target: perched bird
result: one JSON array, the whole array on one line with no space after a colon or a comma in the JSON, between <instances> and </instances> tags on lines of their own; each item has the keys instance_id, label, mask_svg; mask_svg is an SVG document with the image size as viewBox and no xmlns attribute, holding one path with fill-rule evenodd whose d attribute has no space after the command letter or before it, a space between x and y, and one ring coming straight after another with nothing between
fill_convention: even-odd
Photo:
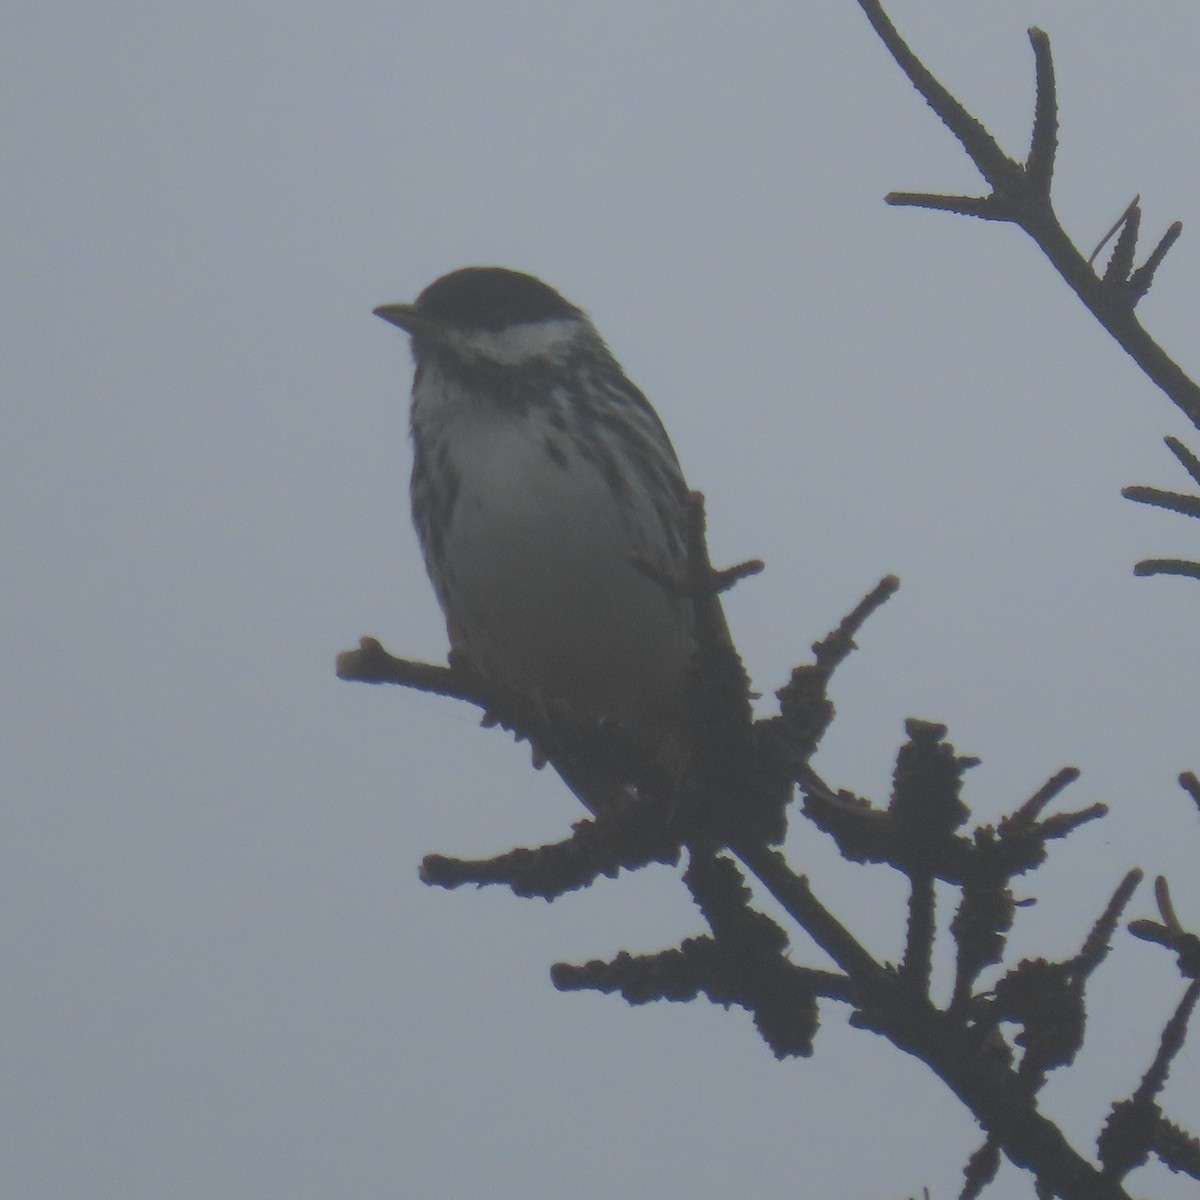
<instances>
[{"instance_id":1,"label":"perched bird","mask_svg":"<svg viewBox=\"0 0 1200 1200\"><path fill-rule=\"evenodd\" d=\"M415 366L411 406L413 518L431 580L445 616L453 654L502 695L521 697L552 718L557 712L619 726L643 745L672 737L682 716L694 640L692 603L660 582L685 576L686 484L669 437L651 405L625 374L585 312L534 276L498 267L467 267L436 279L413 302L382 305L374 313L409 333ZM621 789L620 767L553 758L554 765L589 808L599 812Z\"/></svg>"}]
</instances>

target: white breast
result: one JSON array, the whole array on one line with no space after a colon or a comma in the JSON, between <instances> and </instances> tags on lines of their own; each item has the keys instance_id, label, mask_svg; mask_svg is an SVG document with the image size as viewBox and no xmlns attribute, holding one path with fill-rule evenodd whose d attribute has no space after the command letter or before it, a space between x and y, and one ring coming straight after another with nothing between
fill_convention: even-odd
<instances>
[{"instance_id":1,"label":"white breast","mask_svg":"<svg viewBox=\"0 0 1200 1200\"><path fill-rule=\"evenodd\" d=\"M635 528L656 529L657 515L615 498L597 467L578 454L568 437L552 427L536 409L523 418L460 402L442 406L437 418L452 423L451 465L460 483L453 519L444 543L445 562L453 576L453 612L446 614L472 663L504 686L534 697L625 722L666 720L679 700L692 645L688 607L636 569L631 556L648 550L635 539ZM446 398L446 382L440 380L436 394Z\"/></svg>"}]
</instances>

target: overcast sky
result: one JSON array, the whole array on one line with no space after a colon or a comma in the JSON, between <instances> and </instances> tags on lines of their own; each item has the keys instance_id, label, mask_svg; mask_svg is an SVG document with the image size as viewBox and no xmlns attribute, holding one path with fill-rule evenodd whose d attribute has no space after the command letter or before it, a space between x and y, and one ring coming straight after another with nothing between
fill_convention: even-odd
<instances>
[{"instance_id":1,"label":"overcast sky","mask_svg":"<svg viewBox=\"0 0 1200 1200\"><path fill-rule=\"evenodd\" d=\"M1063 844L1027 887L1013 954L1071 955L1128 866L1168 872L1182 917L1200 927L1200 821L1173 779L1200 764L1200 584L1131 576L1139 557L1198 554L1195 525L1120 499L1123 484L1188 485L1160 438L1200 439L1114 346L1019 232L882 204L887 190L975 190L974 172L878 44L853 0L745 4L247 0L192 4L9 0L0 52L0 312L3 738L1 1189L15 1200L455 1196L697 1197L953 1195L978 1133L941 1084L827 1005L813 1060L776 1064L742 1012L555 993L548 964L670 946L701 928L675 872L660 866L544 905L498 891L441 893L417 881L423 853L485 854L562 837L582 811L558 781L465 706L334 679L334 654L371 632L397 653L440 660L445 636L407 516L407 344L370 311L465 263L498 263L540 274L586 308L668 425L692 485L707 493L714 559L765 558L767 573L738 587L726 607L766 711L790 667L886 572L904 583L833 684L839 715L817 762L830 781L883 801L906 716L946 721L958 750L983 757L966 793L980 821L996 820L1066 763L1084 769L1063 806L1108 802L1114 813ZM1192 1L1018 0L992 5L896 0L892 14L945 82L1020 156L1031 110L1030 23L1051 33L1059 69L1063 145L1055 188L1065 226L1088 249L1139 191L1152 238L1176 217L1190 224L1140 311L1152 330L1195 374L1200 249L1200 127L1195 118L1200 11ZM1047 1106L1086 1151L1112 1100L1134 1088L1181 987L1168 956L1123 935L1094 984L1088 1049L1046 1092ZM847 866L798 821L788 851L876 955L899 956L902 890L884 870ZM1200 1129L1200 1041L1172 1071L1167 1111ZM1171 1197L1189 1190L1160 1172L1134 1189ZM802 935L795 960L826 965ZM1014 1171L996 1195L1030 1194ZM1146 887L1129 915L1154 914Z\"/></svg>"}]
</instances>

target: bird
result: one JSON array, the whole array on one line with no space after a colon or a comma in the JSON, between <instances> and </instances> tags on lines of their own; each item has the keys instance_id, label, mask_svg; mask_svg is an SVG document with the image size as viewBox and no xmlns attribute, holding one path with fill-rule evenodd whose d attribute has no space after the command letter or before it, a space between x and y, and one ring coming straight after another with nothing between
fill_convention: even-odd
<instances>
[{"instance_id":1,"label":"bird","mask_svg":"<svg viewBox=\"0 0 1200 1200\"><path fill-rule=\"evenodd\" d=\"M664 582L686 577L688 487L667 431L651 404L626 374L585 312L536 276L497 266L468 266L439 277L409 303L383 304L373 312L409 335L414 366L410 411L412 517L430 580L446 620L452 661L466 666L495 692L534 707L552 727L556 714L618 731L630 742L667 758L680 744L696 633L693 600ZM554 767L589 809L598 813L636 792L625 762L550 755Z\"/></svg>"}]
</instances>

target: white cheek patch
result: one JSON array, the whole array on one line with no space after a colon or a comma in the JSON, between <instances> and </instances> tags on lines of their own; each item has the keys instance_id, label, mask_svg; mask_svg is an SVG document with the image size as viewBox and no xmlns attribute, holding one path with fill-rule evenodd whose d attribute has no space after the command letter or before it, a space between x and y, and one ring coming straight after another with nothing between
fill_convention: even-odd
<instances>
[{"instance_id":1,"label":"white cheek patch","mask_svg":"<svg viewBox=\"0 0 1200 1200\"><path fill-rule=\"evenodd\" d=\"M516 325L500 331L449 332L445 339L451 349L465 359L480 359L506 366L519 366L536 360L551 361L562 359L586 334L585 323L576 317Z\"/></svg>"}]
</instances>

